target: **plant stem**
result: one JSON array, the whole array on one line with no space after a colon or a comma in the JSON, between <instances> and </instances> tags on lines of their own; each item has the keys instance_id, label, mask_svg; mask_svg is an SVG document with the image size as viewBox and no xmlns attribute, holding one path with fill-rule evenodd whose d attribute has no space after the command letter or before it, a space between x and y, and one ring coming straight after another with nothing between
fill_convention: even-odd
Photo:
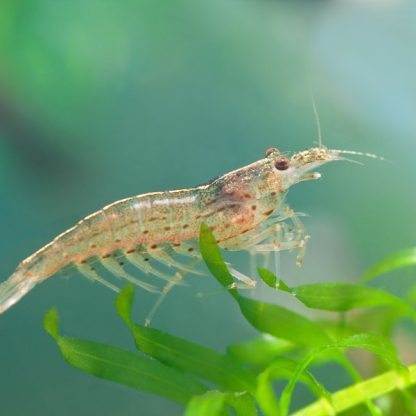
<instances>
[{"instance_id":1,"label":"plant stem","mask_svg":"<svg viewBox=\"0 0 416 416\"><path fill-rule=\"evenodd\" d=\"M332 394L332 403L335 414L346 410L366 401L389 393L395 390L404 389L408 388L416 383L416 364L408 367L409 374L402 374L396 371L390 371L344 389ZM328 404L326 399L320 399L314 403L294 413L292 416L326 416L328 411Z\"/></svg>"}]
</instances>

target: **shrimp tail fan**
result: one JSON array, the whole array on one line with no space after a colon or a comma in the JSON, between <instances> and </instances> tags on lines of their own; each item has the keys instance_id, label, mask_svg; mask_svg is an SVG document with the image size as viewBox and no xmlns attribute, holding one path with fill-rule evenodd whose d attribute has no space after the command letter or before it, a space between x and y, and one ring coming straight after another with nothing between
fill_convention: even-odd
<instances>
[{"instance_id":1,"label":"shrimp tail fan","mask_svg":"<svg viewBox=\"0 0 416 416\"><path fill-rule=\"evenodd\" d=\"M4 312L17 302L26 294L36 285L36 281L31 280L24 276L24 275L21 271L17 271L11 275L9 279L1 283L0 284L0 314Z\"/></svg>"}]
</instances>

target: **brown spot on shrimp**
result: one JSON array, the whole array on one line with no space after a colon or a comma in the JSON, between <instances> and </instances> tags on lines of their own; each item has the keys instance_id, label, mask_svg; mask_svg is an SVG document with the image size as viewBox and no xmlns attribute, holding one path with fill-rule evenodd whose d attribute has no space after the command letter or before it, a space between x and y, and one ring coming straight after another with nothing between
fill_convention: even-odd
<instances>
[{"instance_id":1,"label":"brown spot on shrimp","mask_svg":"<svg viewBox=\"0 0 416 416\"><path fill-rule=\"evenodd\" d=\"M164 221L168 218L164 216L157 217L159 216L154 216L148 219L150 220L147 220L153 222L156 221Z\"/></svg>"}]
</instances>

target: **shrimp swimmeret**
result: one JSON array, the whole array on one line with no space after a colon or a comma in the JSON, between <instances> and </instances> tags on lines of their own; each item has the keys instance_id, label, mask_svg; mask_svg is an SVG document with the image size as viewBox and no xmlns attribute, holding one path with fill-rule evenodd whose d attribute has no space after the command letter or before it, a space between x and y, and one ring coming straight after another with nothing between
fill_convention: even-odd
<instances>
[{"instance_id":1,"label":"shrimp swimmeret","mask_svg":"<svg viewBox=\"0 0 416 416\"><path fill-rule=\"evenodd\" d=\"M252 253L299 249L297 263L301 264L308 236L297 216L284 201L289 188L302 180L318 179L321 174L311 171L329 161L342 160L345 153L361 154L357 152L333 150L321 146L293 154L290 158L276 149L269 149L263 159L229 173L205 185L187 189L143 194L115 202L89 216L20 263L15 271L8 280L0 284L0 313L6 311L37 284L70 266L74 267L87 278L99 282L116 291L119 289L99 274L100 267L149 291L160 292L158 287L134 276L124 268L127 264L167 282L162 290L158 303L174 285L180 284L185 273L197 273L193 266L202 258L199 252L198 238L201 223L206 223L212 230L220 247L226 250L246 250ZM236 270L230 269L235 278L253 287L256 283ZM175 269L172 274L158 268L158 263Z\"/></svg>"}]
</instances>

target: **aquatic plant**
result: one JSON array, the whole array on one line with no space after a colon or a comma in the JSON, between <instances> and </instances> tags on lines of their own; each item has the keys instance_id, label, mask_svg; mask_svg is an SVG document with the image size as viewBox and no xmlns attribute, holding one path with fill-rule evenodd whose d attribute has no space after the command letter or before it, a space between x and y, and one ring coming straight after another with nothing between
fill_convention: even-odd
<instances>
[{"instance_id":1,"label":"aquatic plant","mask_svg":"<svg viewBox=\"0 0 416 416\"><path fill-rule=\"evenodd\" d=\"M242 295L236 286L212 234L208 227L203 224L200 235L200 249L209 271L228 292L231 300L237 302L242 315L260 333L257 338L247 342L228 346L227 353L220 353L208 348L153 328L134 323L131 316L134 288L130 284L118 294L115 304L117 312L131 333L139 354L95 342L60 335L57 309L51 309L45 316L44 327L56 342L64 358L72 365L95 376L176 401L186 406L185 416L224 415L252 416L262 414L269 416L309 416L347 414L405 414L416 415L410 390L416 383L416 365L404 366L391 339L393 328L404 318L415 320L416 314L411 299L401 299L386 291L367 285L376 277L391 270L416 264L416 249L409 249L387 257L368 271L362 278L362 284L322 283L291 287L268 270L259 267L258 272L263 282L274 290L283 291L311 309L333 312L335 319L324 317L313 319L276 304L257 301ZM316 369L330 362L350 376L351 384L336 392L329 392L325 386L329 379L319 380L314 374ZM354 349L365 350L373 354L377 362L377 373L364 380L346 352ZM316 402L300 409L296 402L295 388L299 382L306 385L316 397ZM277 391L274 384L278 380L283 382L281 391Z\"/></svg>"}]
</instances>

